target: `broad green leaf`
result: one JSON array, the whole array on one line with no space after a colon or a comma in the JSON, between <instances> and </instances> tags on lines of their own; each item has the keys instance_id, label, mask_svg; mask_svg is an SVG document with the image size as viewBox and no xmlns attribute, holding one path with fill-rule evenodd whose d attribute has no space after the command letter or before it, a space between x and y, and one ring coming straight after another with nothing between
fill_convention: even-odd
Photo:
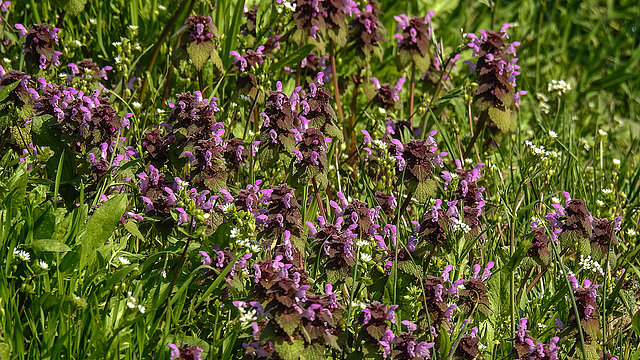
<instances>
[{"instance_id":1,"label":"broad green leaf","mask_svg":"<svg viewBox=\"0 0 640 360\"><path fill-rule=\"evenodd\" d=\"M26 245L26 246L31 248L35 251L58 252L67 252L73 250L69 246L59 241L51 239L40 239L42 240L37 240Z\"/></svg>"},{"instance_id":2,"label":"broad green leaf","mask_svg":"<svg viewBox=\"0 0 640 360\"><path fill-rule=\"evenodd\" d=\"M91 263L94 259L96 249L106 242L113 232L121 217L125 211L127 203L127 196L124 194L118 194L101 205L91 217L87 221L84 232L80 235L78 240L82 247L82 255L81 264Z\"/></svg>"}]
</instances>

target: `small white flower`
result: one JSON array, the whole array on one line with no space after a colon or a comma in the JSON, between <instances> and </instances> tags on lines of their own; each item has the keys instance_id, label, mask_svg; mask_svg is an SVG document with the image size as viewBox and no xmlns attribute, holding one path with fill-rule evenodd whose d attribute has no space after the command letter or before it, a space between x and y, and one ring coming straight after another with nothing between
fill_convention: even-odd
<instances>
[{"instance_id":1,"label":"small white flower","mask_svg":"<svg viewBox=\"0 0 640 360\"><path fill-rule=\"evenodd\" d=\"M167 274L165 270L162 270L160 273L161 276L166 279L167 278Z\"/></svg>"},{"instance_id":2,"label":"small white flower","mask_svg":"<svg viewBox=\"0 0 640 360\"><path fill-rule=\"evenodd\" d=\"M549 93L556 92L558 97L560 97L565 93L568 91L572 90L571 85L563 80L552 80L548 85L548 89Z\"/></svg>"},{"instance_id":3,"label":"small white flower","mask_svg":"<svg viewBox=\"0 0 640 360\"><path fill-rule=\"evenodd\" d=\"M82 43L78 40L74 40L75 45L79 47L83 46L82 45Z\"/></svg>"},{"instance_id":4,"label":"small white flower","mask_svg":"<svg viewBox=\"0 0 640 360\"><path fill-rule=\"evenodd\" d=\"M599 129L598 132L600 136L604 137L608 135L609 134L605 131L601 129Z\"/></svg>"},{"instance_id":5,"label":"small white flower","mask_svg":"<svg viewBox=\"0 0 640 360\"><path fill-rule=\"evenodd\" d=\"M611 189L603 189L605 188L601 189L602 193L606 195L614 193L613 192L613 190Z\"/></svg>"},{"instance_id":6,"label":"small white flower","mask_svg":"<svg viewBox=\"0 0 640 360\"><path fill-rule=\"evenodd\" d=\"M560 199L557 197L552 197L552 199L551 199L554 204L558 204L560 203Z\"/></svg>"},{"instance_id":7,"label":"small white flower","mask_svg":"<svg viewBox=\"0 0 640 360\"><path fill-rule=\"evenodd\" d=\"M118 259L119 262L123 265L129 265L130 263L130 262L126 257L120 256Z\"/></svg>"},{"instance_id":8,"label":"small white flower","mask_svg":"<svg viewBox=\"0 0 640 360\"><path fill-rule=\"evenodd\" d=\"M116 42L112 42L112 45L116 47L120 46L121 44L122 46L122 42L118 42L120 41Z\"/></svg>"},{"instance_id":9,"label":"small white flower","mask_svg":"<svg viewBox=\"0 0 640 360\"><path fill-rule=\"evenodd\" d=\"M142 104L136 101L134 101L133 103L132 101L132 106L137 109L142 107Z\"/></svg>"},{"instance_id":10,"label":"small white flower","mask_svg":"<svg viewBox=\"0 0 640 360\"><path fill-rule=\"evenodd\" d=\"M49 268L49 266L45 261L41 260L38 263L39 267L43 269L44 270L48 270Z\"/></svg>"},{"instance_id":11,"label":"small white flower","mask_svg":"<svg viewBox=\"0 0 640 360\"><path fill-rule=\"evenodd\" d=\"M95 18L91 18L90 17L89 22L93 25L97 24L97 20Z\"/></svg>"},{"instance_id":12,"label":"small white flower","mask_svg":"<svg viewBox=\"0 0 640 360\"><path fill-rule=\"evenodd\" d=\"M602 207L606 205L605 204L602 200L597 200L596 202L598 206Z\"/></svg>"},{"instance_id":13,"label":"small white flower","mask_svg":"<svg viewBox=\"0 0 640 360\"><path fill-rule=\"evenodd\" d=\"M632 236L636 236L637 234L636 230L635 230L631 228L630 228L626 230L627 235Z\"/></svg>"},{"instance_id":14,"label":"small white flower","mask_svg":"<svg viewBox=\"0 0 640 360\"><path fill-rule=\"evenodd\" d=\"M139 305L137 306L139 311L144 314L146 310L146 307L142 305Z\"/></svg>"},{"instance_id":15,"label":"small white flower","mask_svg":"<svg viewBox=\"0 0 640 360\"><path fill-rule=\"evenodd\" d=\"M257 319L256 313L257 313L256 309L252 309L248 311L246 311L246 309L242 307L238 307L240 314L239 320L242 325L246 326L256 321Z\"/></svg>"},{"instance_id":16,"label":"small white flower","mask_svg":"<svg viewBox=\"0 0 640 360\"><path fill-rule=\"evenodd\" d=\"M473 164L473 160L469 158L467 158L463 161L466 162L464 163L468 165Z\"/></svg>"},{"instance_id":17,"label":"small white flower","mask_svg":"<svg viewBox=\"0 0 640 360\"><path fill-rule=\"evenodd\" d=\"M554 131L550 130L549 132L549 136L554 139L557 138L557 133Z\"/></svg>"},{"instance_id":18,"label":"small white flower","mask_svg":"<svg viewBox=\"0 0 640 360\"><path fill-rule=\"evenodd\" d=\"M235 238L239 237L240 233L240 230L237 228L233 228L232 230L231 228L230 236L231 238Z\"/></svg>"},{"instance_id":19,"label":"small white flower","mask_svg":"<svg viewBox=\"0 0 640 360\"><path fill-rule=\"evenodd\" d=\"M19 250L16 248L13 249L13 254L16 258L17 257L23 261L29 261L30 259L30 254L27 252L23 250Z\"/></svg>"},{"instance_id":20,"label":"small white flower","mask_svg":"<svg viewBox=\"0 0 640 360\"><path fill-rule=\"evenodd\" d=\"M133 310L134 309L137 307L137 302L135 298L133 297L131 292L127 292L126 304L129 308Z\"/></svg>"},{"instance_id":21,"label":"small white flower","mask_svg":"<svg viewBox=\"0 0 640 360\"><path fill-rule=\"evenodd\" d=\"M221 205L221 210L225 213L229 212L235 205L233 204L235 203L226 203L228 204Z\"/></svg>"},{"instance_id":22,"label":"small white flower","mask_svg":"<svg viewBox=\"0 0 640 360\"><path fill-rule=\"evenodd\" d=\"M166 11L167 9L166 7L162 5L158 5L158 9L162 11Z\"/></svg>"},{"instance_id":23,"label":"small white flower","mask_svg":"<svg viewBox=\"0 0 640 360\"><path fill-rule=\"evenodd\" d=\"M614 165L620 166L621 162L620 159L618 159L614 158L612 161Z\"/></svg>"},{"instance_id":24,"label":"small white flower","mask_svg":"<svg viewBox=\"0 0 640 360\"><path fill-rule=\"evenodd\" d=\"M363 262L368 262L372 261L372 258L370 254L365 253L361 253L360 257Z\"/></svg>"},{"instance_id":25,"label":"small white flower","mask_svg":"<svg viewBox=\"0 0 640 360\"><path fill-rule=\"evenodd\" d=\"M135 25L129 25L128 28L133 31L139 30L138 29L139 27Z\"/></svg>"},{"instance_id":26,"label":"small white flower","mask_svg":"<svg viewBox=\"0 0 640 360\"><path fill-rule=\"evenodd\" d=\"M120 64L122 61L121 57L117 56L114 59L114 60L116 64Z\"/></svg>"}]
</instances>

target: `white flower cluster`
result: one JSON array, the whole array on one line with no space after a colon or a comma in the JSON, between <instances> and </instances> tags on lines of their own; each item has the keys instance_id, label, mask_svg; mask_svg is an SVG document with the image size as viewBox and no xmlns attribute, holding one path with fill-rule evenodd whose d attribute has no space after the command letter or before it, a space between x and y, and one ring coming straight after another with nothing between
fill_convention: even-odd
<instances>
[{"instance_id":1,"label":"white flower cluster","mask_svg":"<svg viewBox=\"0 0 640 360\"><path fill-rule=\"evenodd\" d=\"M132 292L127 292L126 304L130 309L134 310L137 308L140 313L145 313L146 309L146 307L137 303L137 300L132 296Z\"/></svg>"},{"instance_id":2,"label":"white flower cluster","mask_svg":"<svg viewBox=\"0 0 640 360\"><path fill-rule=\"evenodd\" d=\"M541 93L537 93L536 96L539 102L539 107L542 113L546 114L550 114L549 113L551 109L549 103L548 105L548 100L547 96Z\"/></svg>"},{"instance_id":3,"label":"white flower cluster","mask_svg":"<svg viewBox=\"0 0 640 360\"><path fill-rule=\"evenodd\" d=\"M635 229L630 228L626 230L627 235L632 237L637 235L637 233Z\"/></svg>"},{"instance_id":4,"label":"white flower cluster","mask_svg":"<svg viewBox=\"0 0 640 360\"><path fill-rule=\"evenodd\" d=\"M597 261L593 260L592 259L590 255L585 258L584 255L581 255L579 265L580 266L585 270L604 276L604 274L603 270L601 266Z\"/></svg>"},{"instance_id":5,"label":"white flower cluster","mask_svg":"<svg viewBox=\"0 0 640 360\"><path fill-rule=\"evenodd\" d=\"M542 160L556 160L560 157L560 153L554 150L546 150L543 145L538 146L529 140L525 140L525 144L530 150L533 155L541 157Z\"/></svg>"},{"instance_id":6,"label":"white flower cluster","mask_svg":"<svg viewBox=\"0 0 640 360\"><path fill-rule=\"evenodd\" d=\"M456 218L452 218L452 228L454 232L463 232L464 234L468 233L471 229L469 226L462 221Z\"/></svg>"},{"instance_id":7,"label":"white flower cluster","mask_svg":"<svg viewBox=\"0 0 640 360\"><path fill-rule=\"evenodd\" d=\"M13 256L18 258L23 261L29 261L30 259L30 254L27 252L23 250L19 250L16 248L14 248L13 251Z\"/></svg>"},{"instance_id":8,"label":"white flower cluster","mask_svg":"<svg viewBox=\"0 0 640 360\"><path fill-rule=\"evenodd\" d=\"M568 91L572 90L571 85L563 80L552 80L548 85L548 91L551 93L556 92L558 97L560 97L565 93Z\"/></svg>"},{"instance_id":9,"label":"white flower cluster","mask_svg":"<svg viewBox=\"0 0 640 360\"><path fill-rule=\"evenodd\" d=\"M378 139L374 140L373 139L373 144L377 146L379 148L383 150L387 149L388 147L387 143L384 142Z\"/></svg>"},{"instance_id":10,"label":"white flower cluster","mask_svg":"<svg viewBox=\"0 0 640 360\"><path fill-rule=\"evenodd\" d=\"M580 143L585 150L588 151L590 150L592 146L588 140L583 137L579 139Z\"/></svg>"},{"instance_id":11,"label":"white flower cluster","mask_svg":"<svg viewBox=\"0 0 640 360\"><path fill-rule=\"evenodd\" d=\"M240 239L236 241L238 245L249 249L255 253L259 252L261 249L259 245L256 241L254 241L249 238L243 238L245 239Z\"/></svg>"},{"instance_id":12,"label":"white flower cluster","mask_svg":"<svg viewBox=\"0 0 640 360\"><path fill-rule=\"evenodd\" d=\"M126 257L122 256L118 257L118 260L120 264L125 265L129 265L130 263L130 262Z\"/></svg>"},{"instance_id":13,"label":"white flower cluster","mask_svg":"<svg viewBox=\"0 0 640 360\"><path fill-rule=\"evenodd\" d=\"M567 275L569 277L575 277L575 273L573 272L569 269L568 268ZM564 274L564 271L562 270L560 270L560 274Z\"/></svg>"},{"instance_id":14,"label":"white flower cluster","mask_svg":"<svg viewBox=\"0 0 640 360\"><path fill-rule=\"evenodd\" d=\"M247 326L254 323L257 319L257 309L253 308L249 310L245 309L245 308L240 306L239 308L238 306L239 314L240 312L239 320L242 325L243 326Z\"/></svg>"}]
</instances>

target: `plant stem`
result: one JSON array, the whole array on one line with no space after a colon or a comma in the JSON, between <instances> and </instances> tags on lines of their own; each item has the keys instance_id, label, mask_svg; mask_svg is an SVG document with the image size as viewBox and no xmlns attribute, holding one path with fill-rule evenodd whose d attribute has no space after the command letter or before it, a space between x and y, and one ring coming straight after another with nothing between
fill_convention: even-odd
<instances>
[{"instance_id":1,"label":"plant stem","mask_svg":"<svg viewBox=\"0 0 640 360\"><path fill-rule=\"evenodd\" d=\"M338 83L335 55L334 43L333 40L330 40L330 59L332 75L332 81L334 89L334 96L336 101L336 105L338 109L338 113L340 117L341 123L343 124L343 128L346 128L346 125L344 121L344 117L340 97L340 93Z\"/></svg>"},{"instance_id":2,"label":"plant stem","mask_svg":"<svg viewBox=\"0 0 640 360\"><path fill-rule=\"evenodd\" d=\"M318 189L317 185L318 184L314 176L312 179L312 182L314 189L315 196L319 207L320 212L323 217L323 218L327 219L326 215L322 202Z\"/></svg>"},{"instance_id":3,"label":"plant stem","mask_svg":"<svg viewBox=\"0 0 640 360\"><path fill-rule=\"evenodd\" d=\"M583 354L583 359L587 360L587 353L585 343L585 341L580 319L580 313L578 309L573 291L571 287L571 284L568 278L567 272L565 271L563 262L557 251L554 241L550 241L553 253L556 258L556 260L559 265L566 283L571 300L574 313L575 318L576 316L576 325L578 330L580 342L581 349Z\"/></svg>"},{"instance_id":4,"label":"plant stem","mask_svg":"<svg viewBox=\"0 0 640 360\"><path fill-rule=\"evenodd\" d=\"M412 121L413 115L414 103L415 81L415 65L416 64L412 63L411 74L410 92L409 107L409 118L408 120L411 125L411 130L413 131Z\"/></svg>"},{"instance_id":5,"label":"plant stem","mask_svg":"<svg viewBox=\"0 0 640 360\"><path fill-rule=\"evenodd\" d=\"M177 280L179 274L184 263L184 262L188 248L189 245L192 237L188 237L182 254L177 268L175 272L171 283L169 289L167 296L167 305L169 305L171 294Z\"/></svg>"},{"instance_id":6,"label":"plant stem","mask_svg":"<svg viewBox=\"0 0 640 360\"><path fill-rule=\"evenodd\" d=\"M479 135L482 131L485 126L487 118L488 118L488 112L484 111L486 112L483 112L477 124L477 128L473 135L471 141L467 147L464 153L464 158L466 159L469 155Z\"/></svg>"},{"instance_id":7,"label":"plant stem","mask_svg":"<svg viewBox=\"0 0 640 360\"><path fill-rule=\"evenodd\" d=\"M187 4L193 4L195 0L187 1L186 0L181 2L178 8L165 27L162 32L158 40L155 44L153 48L152 54L147 67L144 74L144 81L142 86L140 90L140 102L143 102L146 96L146 92L148 85L150 73L155 65L158 56L162 45L169 34L174 25L183 11Z\"/></svg>"}]
</instances>

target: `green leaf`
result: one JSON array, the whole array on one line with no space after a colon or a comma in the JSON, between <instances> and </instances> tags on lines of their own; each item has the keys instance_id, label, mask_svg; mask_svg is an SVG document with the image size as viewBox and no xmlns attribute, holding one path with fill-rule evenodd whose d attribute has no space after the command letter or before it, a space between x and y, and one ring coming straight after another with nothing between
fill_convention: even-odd
<instances>
[{"instance_id":1,"label":"green leaf","mask_svg":"<svg viewBox=\"0 0 640 360\"><path fill-rule=\"evenodd\" d=\"M640 336L640 310L633 315L632 322L632 327L637 336Z\"/></svg>"},{"instance_id":2,"label":"green leaf","mask_svg":"<svg viewBox=\"0 0 640 360\"><path fill-rule=\"evenodd\" d=\"M281 67L294 65L295 64L297 65L303 59L309 55L309 53L316 47L313 45L305 45L294 52L288 56L281 60L271 66L271 70L274 71L280 69Z\"/></svg>"},{"instance_id":3,"label":"green leaf","mask_svg":"<svg viewBox=\"0 0 640 360\"><path fill-rule=\"evenodd\" d=\"M90 263L94 260L96 249L105 243L113 232L121 217L125 211L127 203L127 196L124 194L118 194L101 205L92 216L88 219L83 232L79 237L78 241L82 246L81 268L84 264Z\"/></svg>"},{"instance_id":4,"label":"green leaf","mask_svg":"<svg viewBox=\"0 0 640 360\"><path fill-rule=\"evenodd\" d=\"M30 243L24 246L29 247L35 251L57 252L62 253L67 252L73 250L69 246L59 241L51 239L40 239L42 240L37 240Z\"/></svg>"},{"instance_id":5,"label":"green leaf","mask_svg":"<svg viewBox=\"0 0 640 360\"><path fill-rule=\"evenodd\" d=\"M0 90L0 103L5 100L12 91L17 87L20 82L21 81L17 81L13 83L6 86Z\"/></svg>"},{"instance_id":6,"label":"green leaf","mask_svg":"<svg viewBox=\"0 0 640 360\"><path fill-rule=\"evenodd\" d=\"M289 342L285 340L280 337L275 339L275 345L276 351L280 357L284 360L295 360L300 359L300 356L304 350L304 340L301 338L297 338L296 340Z\"/></svg>"},{"instance_id":7,"label":"green leaf","mask_svg":"<svg viewBox=\"0 0 640 360\"><path fill-rule=\"evenodd\" d=\"M213 51L213 42L209 41L199 44L194 42L188 45L187 50L188 53L193 65L197 71L201 70L205 63L210 57Z\"/></svg>"},{"instance_id":8,"label":"green leaf","mask_svg":"<svg viewBox=\"0 0 640 360\"><path fill-rule=\"evenodd\" d=\"M128 220L124 225L124 226L131 234L135 236L139 239L143 241L145 240L144 236L142 234L139 230L136 223L134 221Z\"/></svg>"},{"instance_id":9,"label":"green leaf","mask_svg":"<svg viewBox=\"0 0 640 360\"><path fill-rule=\"evenodd\" d=\"M277 315L275 318L276 321L280 326L289 336L293 336L293 334L299 325L301 320L298 312L294 311L288 314L285 313Z\"/></svg>"},{"instance_id":10,"label":"green leaf","mask_svg":"<svg viewBox=\"0 0 640 360\"><path fill-rule=\"evenodd\" d=\"M512 121L512 113L510 109L501 109L494 107L490 107L488 110L488 114L490 118L502 132L509 132L513 128Z\"/></svg>"}]
</instances>

